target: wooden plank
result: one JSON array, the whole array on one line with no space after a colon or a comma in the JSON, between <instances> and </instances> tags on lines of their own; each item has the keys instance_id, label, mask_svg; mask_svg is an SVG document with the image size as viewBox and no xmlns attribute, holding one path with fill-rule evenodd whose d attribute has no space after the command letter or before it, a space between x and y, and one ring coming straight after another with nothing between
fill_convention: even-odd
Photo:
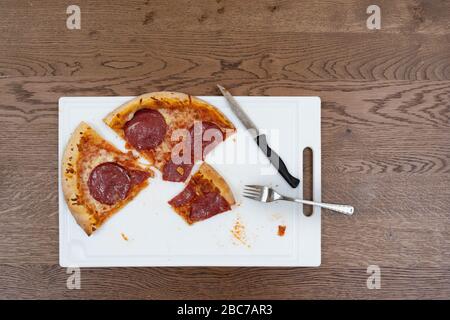
<instances>
[{"instance_id":1,"label":"wooden plank","mask_svg":"<svg viewBox=\"0 0 450 320\"><path fill-rule=\"evenodd\" d=\"M413 269L381 267L381 290L368 290L366 284L367 279L366 266L360 266L353 268L331 267L318 269L312 268L133 268L81 269L81 290L68 290L66 285L69 275L61 267L35 264L17 266L0 264L0 281L2 285L0 292L0 298L14 298L33 299L37 298L58 299L66 298L91 299L259 299L324 299L363 298L367 299L380 298L389 299L448 298L450 291L450 269L420 267Z\"/></svg>"},{"instance_id":2,"label":"wooden plank","mask_svg":"<svg viewBox=\"0 0 450 320\"><path fill-rule=\"evenodd\" d=\"M277 78L298 80L450 80L450 43L447 35L401 34L375 33L371 34L353 33L297 33L293 32L279 33L272 32L264 33L245 32L227 33L218 32L208 33L169 32L147 33L140 36L124 36L116 39L116 35L109 33L97 34L94 40L85 30L61 37L52 35L52 39L44 41L35 37L29 41L11 42L0 47L0 77L39 76L69 76L88 77L97 79L141 76L162 81L175 77L206 78L213 76L218 79L229 78Z\"/></svg>"},{"instance_id":3,"label":"wooden plank","mask_svg":"<svg viewBox=\"0 0 450 320\"><path fill-rule=\"evenodd\" d=\"M374 3L368 0L360 1L348 0L330 1L326 0L312 1L279 1L269 0L255 1L221 0L212 1L206 0L193 1L189 0L133 0L125 2L80 0L76 3L81 7L82 17L82 29L91 32L103 32L119 35L135 33L138 38L143 32L158 32L163 30L178 31L193 31L198 32L246 30L266 32L288 32L292 31L325 33L330 32L360 32L367 33L366 22L368 16L366 8ZM50 0L32 1L23 1L7 0L2 2L2 11L0 17L2 29L16 40L37 39L47 32L59 38L66 29L66 9L69 4ZM450 7L448 1L381 0L376 2L382 10L382 31L390 33L411 33L450 34L450 25L448 14ZM34 26L23 33L23 26Z\"/></svg>"}]
</instances>

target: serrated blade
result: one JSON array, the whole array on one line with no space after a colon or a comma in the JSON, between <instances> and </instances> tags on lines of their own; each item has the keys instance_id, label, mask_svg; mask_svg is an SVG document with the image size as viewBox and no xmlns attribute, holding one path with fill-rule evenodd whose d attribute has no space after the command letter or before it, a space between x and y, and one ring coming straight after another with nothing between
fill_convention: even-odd
<instances>
[{"instance_id":1,"label":"serrated blade","mask_svg":"<svg viewBox=\"0 0 450 320\"><path fill-rule=\"evenodd\" d=\"M253 122L244 111L239 104L231 94L222 86L218 84L217 85L217 86L223 95L227 100L228 101L233 112L254 138L258 136L259 136L259 132L256 126Z\"/></svg>"}]
</instances>

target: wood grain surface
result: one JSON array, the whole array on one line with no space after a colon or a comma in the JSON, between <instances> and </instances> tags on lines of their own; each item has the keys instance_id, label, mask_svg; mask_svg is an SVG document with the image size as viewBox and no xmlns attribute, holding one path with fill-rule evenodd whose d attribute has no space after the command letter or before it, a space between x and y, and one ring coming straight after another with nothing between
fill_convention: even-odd
<instances>
[{"instance_id":1,"label":"wood grain surface","mask_svg":"<svg viewBox=\"0 0 450 320\"><path fill-rule=\"evenodd\" d=\"M259 298L291 299L356 298L450 298L450 1L376 1L382 11L382 30L366 30L366 9L373 1L342 0L338 1L269 1L208 0L76 1L81 9L81 30L67 30L66 9L69 4L62 1L0 1L0 298L82 298L208 299ZM175 90L197 95L218 95L214 85L219 81L237 95L319 95L322 99L322 201L353 204L357 212L353 217L323 213L322 264L321 268L114 268L82 270L81 290L68 290L66 270L58 266L57 100L60 96L134 95L157 90ZM368 265L378 265L381 269L381 290L369 290L366 286Z\"/></svg>"}]
</instances>

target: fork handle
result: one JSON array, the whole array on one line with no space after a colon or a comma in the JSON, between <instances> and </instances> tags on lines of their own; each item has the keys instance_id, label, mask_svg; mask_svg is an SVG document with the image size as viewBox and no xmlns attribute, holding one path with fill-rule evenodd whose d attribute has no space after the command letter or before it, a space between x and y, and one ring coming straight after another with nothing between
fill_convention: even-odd
<instances>
[{"instance_id":1,"label":"fork handle","mask_svg":"<svg viewBox=\"0 0 450 320\"><path fill-rule=\"evenodd\" d=\"M283 200L289 200L304 204L316 206L334 211L342 213L346 215L352 215L354 211L354 207L347 205L335 204L319 203L307 200L305 200L290 198L285 197Z\"/></svg>"}]
</instances>

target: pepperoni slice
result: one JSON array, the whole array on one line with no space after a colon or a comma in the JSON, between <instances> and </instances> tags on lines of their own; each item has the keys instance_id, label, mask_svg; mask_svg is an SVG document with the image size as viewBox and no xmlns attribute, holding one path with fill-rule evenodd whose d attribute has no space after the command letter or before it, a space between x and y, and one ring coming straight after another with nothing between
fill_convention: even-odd
<instances>
[{"instance_id":1,"label":"pepperoni slice","mask_svg":"<svg viewBox=\"0 0 450 320\"><path fill-rule=\"evenodd\" d=\"M191 171L194 165L193 163L191 164L187 164L183 163L179 164L175 164L172 160L169 160L165 165L163 169L163 174L162 176L165 181L179 182L183 182L184 181L188 178Z\"/></svg>"},{"instance_id":2,"label":"pepperoni slice","mask_svg":"<svg viewBox=\"0 0 450 320\"><path fill-rule=\"evenodd\" d=\"M131 179L132 185L136 185L140 184L146 180L150 175L148 172L137 170L128 170L128 173Z\"/></svg>"},{"instance_id":3,"label":"pepperoni slice","mask_svg":"<svg viewBox=\"0 0 450 320\"><path fill-rule=\"evenodd\" d=\"M196 196L195 189L194 185L188 184L185 189L171 200L169 201L169 205L179 207L188 203Z\"/></svg>"},{"instance_id":4,"label":"pepperoni slice","mask_svg":"<svg viewBox=\"0 0 450 320\"><path fill-rule=\"evenodd\" d=\"M152 150L162 143L163 140L167 131L167 125L164 118L159 111L151 109L141 109L134 114L133 118L126 123L124 127L125 138L133 147L139 150Z\"/></svg>"},{"instance_id":5,"label":"pepperoni slice","mask_svg":"<svg viewBox=\"0 0 450 320\"><path fill-rule=\"evenodd\" d=\"M219 192L213 191L195 199L192 204L190 215L190 219L195 222L207 219L222 212L230 210L230 206L226 200L221 196Z\"/></svg>"},{"instance_id":6,"label":"pepperoni slice","mask_svg":"<svg viewBox=\"0 0 450 320\"><path fill-rule=\"evenodd\" d=\"M203 122L194 124L190 129L189 132L191 139L191 163L186 163L176 164L170 159L163 169L163 180L175 182L183 182L188 178L195 162L199 160L203 160L206 153L214 148L214 146L223 141L224 136L222 131L216 124L209 122ZM197 149L197 146L201 145L201 149ZM199 126L201 130L200 130L195 126ZM209 150L205 150L207 146Z\"/></svg>"},{"instance_id":7,"label":"pepperoni slice","mask_svg":"<svg viewBox=\"0 0 450 320\"><path fill-rule=\"evenodd\" d=\"M201 122L201 131L195 126L200 126L200 123L193 125L189 130L192 140L191 142L193 159L198 160L203 160L207 153L224 140L224 135L222 130L215 124L211 122ZM199 151L197 146L201 145L201 149ZM208 147L208 150L205 148ZM200 152L200 154L196 154Z\"/></svg>"},{"instance_id":8,"label":"pepperoni slice","mask_svg":"<svg viewBox=\"0 0 450 320\"><path fill-rule=\"evenodd\" d=\"M132 184L131 178L126 169L116 163L111 162L107 162L99 165L92 170L88 180L88 186L91 196L102 204L112 205L126 198L131 188Z\"/></svg>"}]
</instances>

